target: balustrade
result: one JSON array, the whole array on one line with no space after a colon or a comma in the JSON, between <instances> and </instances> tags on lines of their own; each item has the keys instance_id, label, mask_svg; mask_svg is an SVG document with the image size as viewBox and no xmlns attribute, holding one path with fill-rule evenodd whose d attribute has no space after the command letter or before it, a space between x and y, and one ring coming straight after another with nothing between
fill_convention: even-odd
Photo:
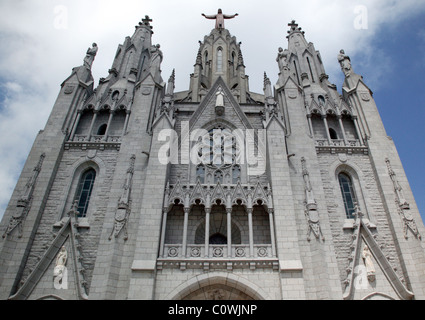
<instances>
[{"instance_id":1,"label":"balustrade","mask_svg":"<svg viewBox=\"0 0 425 320\"><path fill-rule=\"evenodd\" d=\"M88 141L88 135L75 135L72 141L73 142L82 142L99 143L103 143L108 142L117 143L121 142L122 137L120 136L108 136L106 140L105 141L105 136L101 135L92 135Z\"/></svg>"},{"instance_id":2,"label":"balustrade","mask_svg":"<svg viewBox=\"0 0 425 320\"><path fill-rule=\"evenodd\" d=\"M266 259L270 259L274 258L273 253L273 249L271 244L258 244L254 245L253 255L251 258L250 248L249 244L232 245L231 256L228 253L228 247L226 244L222 245L210 245L208 248L208 255L205 251L205 245L194 245L190 244L186 246L186 250L183 250L183 246L179 244L165 244L163 254L162 259L193 260L200 260L204 261L209 260L223 259L227 260L242 259L247 260ZM182 255L186 252L185 256Z\"/></svg>"}]
</instances>

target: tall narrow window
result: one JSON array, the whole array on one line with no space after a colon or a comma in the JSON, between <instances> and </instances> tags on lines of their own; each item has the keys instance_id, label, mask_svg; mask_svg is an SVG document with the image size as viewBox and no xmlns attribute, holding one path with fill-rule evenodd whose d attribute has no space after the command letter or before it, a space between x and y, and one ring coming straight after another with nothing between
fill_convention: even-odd
<instances>
[{"instance_id":1,"label":"tall narrow window","mask_svg":"<svg viewBox=\"0 0 425 320\"><path fill-rule=\"evenodd\" d=\"M350 219L354 219L355 208L357 201L357 200L353 187L352 181L350 177L346 174L345 173L341 173L338 177L344 203L347 218Z\"/></svg>"},{"instance_id":2,"label":"tall narrow window","mask_svg":"<svg viewBox=\"0 0 425 320\"><path fill-rule=\"evenodd\" d=\"M235 167L234 165L232 171L233 177L232 176L233 184L237 184L240 180L241 174L241 169L239 165L235 165Z\"/></svg>"},{"instance_id":3,"label":"tall narrow window","mask_svg":"<svg viewBox=\"0 0 425 320\"><path fill-rule=\"evenodd\" d=\"M217 72L223 72L223 53L222 49L218 49L217 54Z\"/></svg>"},{"instance_id":4,"label":"tall narrow window","mask_svg":"<svg viewBox=\"0 0 425 320\"><path fill-rule=\"evenodd\" d=\"M223 172L219 170L217 170L214 175L214 183L218 183L223 184Z\"/></svg>"},{"instance_id":5,"label":"tall narrow window","mask_svg":"<svg viewBox=\"0 0 425 320\"><path fill-rule=\"evenodd\" d=\"M78 207L79 217L86 217L87 212L95 180L96 176L96 172L94 169L90 169L84 173L81 178L78 187L75 199L78 203Z\"/></svg>"},{"instance_id":6,"label":"tall narrow window","mask_svg":"<svg viewBox=\"0 0 425 320\"><path fill-rule=\"evenodd\" d=\"M313 84L315 81L312 70L310 61L308 57L307 56L307 60L308 64L311 77Z\"/></svg>"},{"instance_id":7,"label":"tall narrow window","mask_svg":"<svg viewBox=\"0 0 425 320\"><path fill-rule=\"evenodd\" d=\"M196 176L197 180L199 180L201 184L205 183L205 167L203 165L199 165L197 168L196 172Z\"/></svg>"},{"instance_id":8,"label":"tall narrow window","mask_svg":"<svg viewBox=\"0 0 425 320\"><path fill-rule=\"evenodd\" d=\"M297 80L299 85L301 85L298 71L296 62L294 60L294 66L296 73Z\"/></svg>"}]
</instances>

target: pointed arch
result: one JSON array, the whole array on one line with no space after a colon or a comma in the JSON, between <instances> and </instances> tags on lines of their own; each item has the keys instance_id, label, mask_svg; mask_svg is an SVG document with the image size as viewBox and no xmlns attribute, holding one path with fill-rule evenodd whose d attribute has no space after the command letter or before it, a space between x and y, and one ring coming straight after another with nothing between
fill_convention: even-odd
<instances>
[{"instance_id":1,"label":"pointed arch","mask_svg":"<svg viewBox=\"0 0 425 320\"><path fill-rule=\"evenodd\" d=\"M89 170L93 169L96 173L96 180L91 194L92 198L96 197L98 191L103 183L106 176L106 167L102 159L96 156L92 157L92 159L88 160L87 157L83 157L76 161L69 169L67 174L68 180L68 184L64 189L63 194L61 200L62 205L58 211L58 215L57 219L59 222L70 209L75 199L75 196L77 192L78 185L83 174ZM93 206L90 211L96 210Z\"/></svg>"},{"instance_id":2,"label":"pointed arch","mask_svg":"<svg viewBox=\"0 0 425 320\"><path fill-rule=\"evenodd\" d=\"M353 161L342 159L345 161L337 160L332 163L329 168L329 174L333 180L333 184L335 189L335 195L336 199L341 199L341 208L344 208L344 206L340 189L339 178L339 173L344 173L348 175L352 180L353 188L355 191L358 203L362 211L365 215L365 219L372 219L370 210L369 210L371 202L365 190L366 190L365 186L366 184L363 172Z\"/></svg>"},{"instance_id":3,"label":"pointed arch","mask_svg":"<svg viewBox=\"0 0 425 320\"><path fill-rule=\"evenodd\" d=\"M221 285L225 288L234 289L238 289L244 292L249 297L254 300L271 300L267 293L259 286L240 276L231 273L221 272L212 272L205 274L199 275L183 283L168 294L164 299L167 300L183 300L200 289L206 288L212 285Z\"/></svg>"}]
</instances>

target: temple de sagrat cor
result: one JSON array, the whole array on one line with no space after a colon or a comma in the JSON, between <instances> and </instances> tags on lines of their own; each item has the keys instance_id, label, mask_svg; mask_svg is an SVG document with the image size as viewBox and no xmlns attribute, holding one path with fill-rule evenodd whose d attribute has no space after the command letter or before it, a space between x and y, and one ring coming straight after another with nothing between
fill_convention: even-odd
<instances>
[{"instance_id":1,"label":"temple de sagrat cor","mask_svg":"<svg viewBox=\"0 0 425 320\"><path fill-rule=\"evenodd\" d=\"M202 15L216 21L215 28L200 42L188 91L175 92L175 72L164 82L161 75L163 56L160 45L153 44L152 20L147 16L136 27L134 34L119 45L108 75L95 87L91 70L99 47L94 43L88 50L83 65L75 67L63 83L45 128L37 135L0 226L0 299L179 300L386 299L425 299L425 273L424 226L394 143L387 135L367 81L354 71L355 65L343 50L334 56L345 76L341 94L329 80L320 54L295 21L290 22L286 40L276 52L277 61L254 61L249 63L275 64L277 83L273 86L268 76L264 74L264 93L251 92L241 45L223 23L237 23L242 19L219 11L217 15Z\"/></svg>"}]
</instances>

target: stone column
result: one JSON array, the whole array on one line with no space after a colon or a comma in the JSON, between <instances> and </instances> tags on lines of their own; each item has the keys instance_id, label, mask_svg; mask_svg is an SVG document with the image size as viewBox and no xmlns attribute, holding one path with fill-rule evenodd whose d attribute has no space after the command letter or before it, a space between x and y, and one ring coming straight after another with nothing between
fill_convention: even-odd
<instances>
[{"instance_id":1,"label":"stone column","mask_svg":"<svg viewBox=\"0 0 425 320\"><path fill-rule=\"evenodd\" d=\"M327 119L326 115L322 115L322 117L325 127L327 137L329 144L329 146L332 146L332 140L330 136L329 129L327 121Z\"/></svg>"},{"instance_id":2,"label":"stone column","mask_svg":"<svg viewBox=\"0 0 425 320\"><path fill-rule=\"evenodd\" d=\"M164 208L163 213L163 217L161 233L160 249L160 253L159 256L165 258L164 254L165 242L166 230L168 214L168 208Z\"/></svg>"},{"instance_id":3,"label":"stone column","mask_svg":"<svg viewBox=\"0 0 425 320\"><path fill-rule=\"evenodd\" d=\"M254 250L253 225L253 209L251 208L247 208L248 219L249 233L249 239L250 253L250 257L254 258Z\"/></svg>"},{"instance_id":4,"label":"stone column","mask_svg":"<svg viewBox=\"0 0 425 320\"><path fill-rule=\"evenodd\" d=\"M232 256L232 208L226 208L227 216L227 235L228 253L228 258L231 258Z\"/></svg>"},{"instance_id":5,"label":"stone column","mask_svg":"<svg viewBox=\"0 0 425 320\"><path fill-rule=\"evenodd\" d=\"M209 256L209 247L210 229L210 222L211 208L205 208L206 217L205 218L205 257L208 258Z\"/></svg>"},{"instance_id":6,"label":"stone column","mask_svg":"<svg viewBox=\"0 0 425 320\"><path fill-rule=\"evenodd\" d=\"M182 252L181 254L183 258L186 258L187 248L187 242L188 224L188 220L189 216L190 208L186 207L184 209L184 216L183 235L182 248Z\"/></svg>"},{"instance_id":7,"label":"stone column","mask_svg":"<svg viewBox=\"0 0 425 320\"><path fill-rule=\"evenodd\" d=\"M125 136L127 131L128 125L130 114L131 112L128 110L126 110L126 116L124 125L122 133L122 137L124 137Z\"/></svg>"},{"instance_id":8,"label":"stone column","mask_svg":"<svg viewBox=\"0 0 425 320\"><path fill-rule=\"evenodd\" d=\"M353 116L353 119L357 135L360 141L361 146L364 146L364 142L360 131L358 123L358 119L357 116Z\"/></svg>"},{"instance_id":9,"label":"stone column","mask_svg":"<svg viewBox=\"0 0 425 320\"><path fill-rule=\"evenodd\" d=\"M345 130L344 125L343 127L342 116L340 115L337 116L340 127L343 137L345 145L347 146L349 145L348 141L346 137Z\"/></svg>"},{"instance_id":10,"label":"stone column","mask_svg":"<svg viewBox=\"0 0 425 320\"><path fill-rule=\"evenodd\" d=\"M78 110L77 115L77 117L75 121L74 126L71 133L70 137L70 141L73 141L77 129L82 115L82 110Z\"/></svg>"},{"instance_id":11,"label":"stone column","mask_svg":"<svg viewBox=\"0 0 425 320\"><path fill-rule=\"evenodd\" d=\"M114 115L114 111L112 110L111 109L110 114L106 130L103 140L104 141L106 142L108 140L108 136L109 134L110 128Z\"/></svg>"},{"instance_id":12,"label":"stone column","mask_svg":"<svg viewBox=\"0 0 425 320\"><path fill-rule=\"evenodd\" d=\"M92 112L94 113L93 116L92 121L90 127L87 137L87 141L90 142L91 138L94 125L94 124L96 120L98 115L98 111L96 110Z\"/></svg>"},{"instance_id":13,"label":"stone column","mask_svg":"<svg viewBox=\"0 0 425 320\"><path fill-rule=\"evenodd\" d=\"M275 258L277 256L275 235L274 218L274 210L273 208L269 208L268 210L269 214L270 232L271 240L272 252L272 256Z\"/></svg>"},{"instance_id":14,"label":"stone column","mask_svg":"<svg viewBox=\"0 0 425 320\"><path fill-rule=\"evenodd\" d=\"M308 123L309 127L312 138L315 139L314 131L311 118L312 118L312 115L310 114L307 115Z\"/></svg>"}]
</instances>

